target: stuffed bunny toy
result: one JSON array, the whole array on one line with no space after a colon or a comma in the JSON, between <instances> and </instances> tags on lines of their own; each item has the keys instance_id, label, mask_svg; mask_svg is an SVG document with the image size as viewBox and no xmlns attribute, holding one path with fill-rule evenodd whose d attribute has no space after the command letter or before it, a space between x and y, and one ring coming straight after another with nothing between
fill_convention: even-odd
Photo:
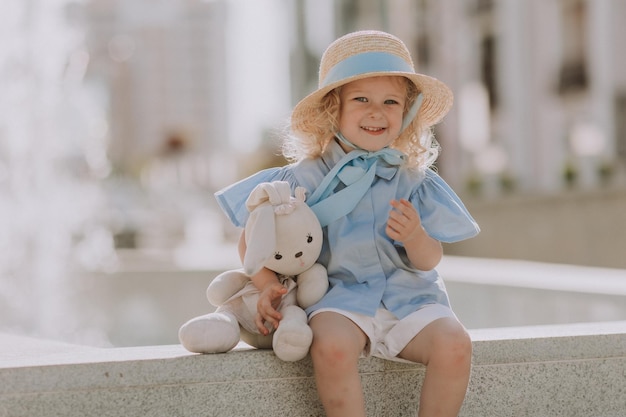
<instances>
[{"instance_id":1,"label":"stuffed bunny toy","mask_svg":"<svg viewBox=\"0 0 626 417\"><path fill-rule=\"evenodd\" d=\"M322 229L316 216L305 202L305 189L299 186L295 190L295 197L291 195L290 183L282 181L257 184L246 201L246 206L250 214L245 226L246 250L243 261L243 269L223 272L213 280L207 290L207 298L217 308L215 312L191 319L179 329L179 340L188 351L199 353L220 353L230 351L241 340L257 348L272 348L277 357L285 361L298 361L308 354L313 334L307 323L307 316L303 309L319 301L328 289L328 279L325 267L316 262L322 247ZM255 320L259 291L249 278L264 267L276 272L280 281L289 290L283 297L278 308L283 317L277 329L273 329L266 323L271 334L263 336L256 327Z\"/></svg>"}]
</instances>

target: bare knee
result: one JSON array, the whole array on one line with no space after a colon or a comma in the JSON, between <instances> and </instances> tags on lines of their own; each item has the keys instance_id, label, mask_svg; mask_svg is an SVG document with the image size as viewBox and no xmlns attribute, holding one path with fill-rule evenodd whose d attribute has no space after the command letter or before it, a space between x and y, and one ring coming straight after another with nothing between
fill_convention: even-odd
<instances>
[{"instance_id":1,"label":"bare knee","mask_svg":"<svg viewBox=\"0 0 626 417\"><path fill-rule=\"evenodd\" d=\"M353 322L345 317L333 312L323 312L313 317L311 321L311 327L313 330L313 341L310 350L311 357L316 368L322 368L330 370L346 369L350 367L356 367L357 363L366 341L366 336Z\"/></svg>"},{"instance_id":2,"label":"bare knee","mask_svg":"<svg viewBox=\"0 0 626 417\"><path fill-rule=\"evenodd\" d=\"M433 336L431 350L429 357L429 361L434 360L448 364L452 367L462 367L471 363L472 351L472 343L469 335L465 329L459 323L455 326L442 326Z\"/></svg>"},{"instance_id":3,"label":"bare knee","mask_svg":"<svg viewBox=\"0 0 626 417\"><path fill-rule=\"evenodd\" d=\"M323 364L324 367L337 369L356 364L361 353L356 350L352 343L344 343L345 341L327 337L314 337L310 350L311 358L315 364Z\"/></svg>"},{"instance_id":4,"label":"bare knee","mask_svg":"<svg viewBox=\"0 0 626 417\"><path fill-rule=\"evenodd\" d=\"M437 363L437 366L457 368L467 368L471 362L472 350L472 344L469 335L465 329L457 320L450 318L443 318L435 321L427 326L400 352L399 357L428 365L433 362Z\"/></svg>"}]
</instances>

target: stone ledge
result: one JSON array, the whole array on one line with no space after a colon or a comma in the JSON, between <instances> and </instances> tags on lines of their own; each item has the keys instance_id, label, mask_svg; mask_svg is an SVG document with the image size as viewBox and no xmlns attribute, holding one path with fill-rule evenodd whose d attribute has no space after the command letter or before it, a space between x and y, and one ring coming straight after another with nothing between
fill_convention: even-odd
<instances>
[{"instance_id":1,"label":"stone ledge","mask_svg":"<svg viewBox=\"0 0 626 417\"><path fill-rule=\"evenodd\" d=\"M3 354L0 363L0 416L47 416L220 416L323 416L316 394L309 357L297 363L284 363L268 351L241 348L231 353L218 355L192 355L178 345L104 349L45 342L5 335L1 337ZM474 367L469 391L461 416L569 416L625 416L626 409L626 321L567 325L473 330L474 350ZM372 416L415 416L424 366L368 358L360 361L360 371L367 398L368 413Z\"/></svg>"}]
</instances>

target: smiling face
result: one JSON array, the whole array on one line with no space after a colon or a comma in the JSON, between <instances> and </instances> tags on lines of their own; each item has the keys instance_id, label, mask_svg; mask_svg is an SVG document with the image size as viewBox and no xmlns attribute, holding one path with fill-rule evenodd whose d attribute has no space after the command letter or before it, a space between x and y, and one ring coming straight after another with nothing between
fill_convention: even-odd
<instances>
[{"instance_id":1,"label":"smiling face","mask_svg":"<svg viewBox=\"0 0 626 417\"><path fill-rule=\"evenodd\" d=\"M341 104L339 114L339 131L352 143L368 151L377 151L391 144L400 134L407 92L407 83L403 77L395 76L380 76L367 78L351 82L342 86L339 95ZM350 151L347 145L341 144L346 152Z\"/></svg>"}]
</instances>

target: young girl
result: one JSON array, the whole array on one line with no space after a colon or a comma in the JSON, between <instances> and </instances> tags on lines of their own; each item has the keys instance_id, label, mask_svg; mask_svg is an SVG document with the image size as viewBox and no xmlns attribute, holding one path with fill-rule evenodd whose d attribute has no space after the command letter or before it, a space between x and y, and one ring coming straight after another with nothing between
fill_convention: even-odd
<instances>
[{"instance_id":1,"label":"young girl","mask_svg":"<svg viewBox=\"0 0 626 417\"><path fill-rule=\"evenodd\" d=\"M328 268L330 288L321 301L307 310L314 335L311 353L319 396L328 416L365 416L365 407L357 364L360 357L370 355L392 360L416 362L426 364L426 374L421 391L419 416L456 416L462 404L470 376L471 342L467 332L451 310L444 285L435 268L442 256L441 242L453 242L472 237L478 233L478 227L454 192L430 167L439 154L430 128L442 119L452 105L452 93L441 81L415 72L407 47L394 36L379 31L364 31L348 34L332 43L322 57L319 75L319 89L296 104L291 117L292 137L285 143L284 154L295 162L287 166L264 170L217 193L216 198L235 225L243 226L248 218L244 200L259 182L282 180L309 190L308 200L324 227L324 244L319 261ZM251 278L261 292L256 322L260 332L267 334L265 322L278 327L282 316L275 309L285 291L273 272L266 269ZM243 235L239 246L240 254L246 250Z\"/></svg>"}]
</instances>

